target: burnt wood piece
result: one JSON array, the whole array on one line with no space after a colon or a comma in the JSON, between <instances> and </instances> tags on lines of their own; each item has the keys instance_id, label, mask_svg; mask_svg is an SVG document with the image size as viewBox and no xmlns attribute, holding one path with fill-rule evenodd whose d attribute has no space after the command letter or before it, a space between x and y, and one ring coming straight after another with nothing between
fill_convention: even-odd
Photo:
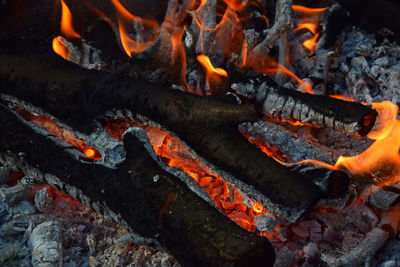
<instances>
[{"instance_id":1,"label":"burnt wood piece","mask_svg":"<svg viewBox=\"0 0 400 267\"><path fill-rule=\"evenodd\" d=\"M104 203L115 213L121 215L123 220L135 231L144 237L155 238L173 254L183 266L272 266L275 258L274 249L267 239L242 229L192 192L181 181L165 172L149 154L139 138L130 133L125 136L124 145L127 152L126 160L114 170L98 164L83 162L79 160L51 139L37 132L11 111L7 110L4 106L0 106L0 151L10 153L15 155L23 153L23 161L29 166L34 166L47 175L53 175L69 186L64 186L58 189L68 192L68 188L72 186L82 191L83 195L78 196L78 200L88 197L92 203ZM6 164L4 155L0 156L0 163ZM158 176L158 181L153 180Z\"/></svg>"},{"instance_id":2,"label":"burnt wood piece","mask_svg":"<svg viewBox=\"0 0 400 267\"><path fill-rule=\"evenodd\" d=\"M289 121L307 123L317 127L327 127L341 132L346 134L364 137L368 134L373 127L378 115L377 111L368 106L359 103L346 101L330 97L299 92L281 87L270 86L267 82L259 81L248 83L243 83L233 84L233 88L243 95L247 97L251 94L256 95L256 100L259 104L263 114L271 118L277 119L280 121Z\"/></svg>"},{"instance_id":3,"label":"burnt wood piece","mask_svg":"<svg viewBox=\"0 0 400 267\"><path fill-rule=\"evenodd\" d=\"M291 170L299 172L305 177L309 179L320 189L322 193L328 197L337 197L342 195L348 190L348 186L350 182L350 177L345 171L334 170L309 163L295 164L304 160L315 159L333 165L337 160L340 155L328 150L317 142L300 137L295 133L280 125L264 121L265 122L247 123L243 123L239 126L239 130L246 136L250 142L261 148L272 152L277 159L289 165Z\"/></svg>"},{"instance_id":4,"label":"burnt wood piece","mask_svg":"<svg viewBox=\"0 0 400 267\"><path fill-rule=\"evenodd\" d=\"M77 130L88 132L93 128L91 123L109 109L128 109L137 114L143 115L160 124L177 135L203 157L218 167L229 172L236 177L259 192L266 199L256 198L268 208L271 201L278 207L289 207L291 211L283 211L277 207L272 210L289 221L295 221L320 197L318 190L311 182L268 157L244 138L238 130L237 125L245 121L255 121L258 117L254 106L249 104L240 105L229 103L215 97L203 97L146 83L122 76L95 71L85 70L54 55L44 59L32 57L0 56L1 65L0 72L0 93L9 94L38 106Z\"/></svg>"}]
</instances>

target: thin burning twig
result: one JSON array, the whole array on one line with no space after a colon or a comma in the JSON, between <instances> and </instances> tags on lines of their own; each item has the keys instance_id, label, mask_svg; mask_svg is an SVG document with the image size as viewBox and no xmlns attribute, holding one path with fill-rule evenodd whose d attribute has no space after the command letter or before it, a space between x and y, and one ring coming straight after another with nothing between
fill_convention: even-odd
<instances>
[{"instance_id":1,"label":"thin burning twig","mask_svg":"<svg viewBox=\"0 0 400 267\"><path fill-rule=\"evenodd\" d=\"M261 55L268 55L271 48L280 37L282 33L290 30L293 26L293 19L292 0L278 0L276 6L275 23L268 31L266 38L251 51L252 56L256 58Z\"/></svg>"}]
</instances>

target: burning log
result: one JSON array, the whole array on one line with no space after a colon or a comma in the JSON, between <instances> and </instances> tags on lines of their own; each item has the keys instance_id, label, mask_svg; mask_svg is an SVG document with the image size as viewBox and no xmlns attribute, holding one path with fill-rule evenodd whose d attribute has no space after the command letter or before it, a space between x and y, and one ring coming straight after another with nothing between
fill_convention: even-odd
<instances>
[{"instance_id":1,"label":"burning log","mask_svg":"<svg viewBox=\"0 0 400 267\"><path fill-rule=\"evenodd\" d=\"M0 56L3 66L0 72L1 93L15 96L19 99L28 101L34 105L42 108L74 128L86 132L91 130L95 119L101 116L107 111L115 108L132 110L136 114L143 115L160 124L180 137L199 154L221 169L241 178L258 201L289 221L295 221L319 196L317 188L310 182L300 175L292 172L272 159L267 157L257 148L249 143L238 130L237 126L240 122L257 120L257 114L253 105L245 104L241 105L228 103L226 98L202 97L149 84L118 75L108 75L95 71L84 70L77 66L63 61L56 56L49 57L47 61L24 57ZM290 207L290 211L280 210L279 206ZM19 64L24 64L24 68L19 68ZM271 201L276 204L271 208ZM25 87L29 80L29 88Z\"/></svg>"},{"instance_id":2,"label":"burning log","mask_svg":"<svg viewBox=\"0 0 400 267\"><path fill-rule=\"evenodd\" d=\"M349 183L349 176L345 172L317 166L311 163L306 163L298 164L299 162L311 159L317 159L327 163L334 164L339 156L339 154L335 154L315 142L300 138L294 133L282 126L265 121L264 122L248 123L243 123L239 126L239 130L247 137L249 141L259 147L264 153L273 157L283 164L287 164L294 171L300 172L303 176L310 180L328 197L340 196L347 191Z\"/></svg>"},{"instance_id":3,"label":"burning log","mask_svg":"<svg viewBox=\"0 0 400 267\"><path fill-rule=\"evenodd\" d=\"M144 237L155 238L169 250L185 266L193 266L193 261L198 266L272 266L275 258L274 251L270 243L265 239L242 229L196 196L176 178L169 175L156 162L154 152L143 146L146 136L140 135L126 134L124 142L127 153L126 160L115 169L111 169L98 164L79 161L52 140L32 129L15 114L1 106L0 111L1 123L0 151L9 151L0 157L0 162L5 166L13 164L28 174L44 181L52 186L66 191L85 204L104 214L108 214L116 220L128 226ZM24 152L23 158L15 157L20 152ZM155 182L157 176L161 178Z\"/></svg>"},{"instance_id":4,"label":"burning log","mask_svg":"<svg viewBox=\"0 0 400 267\"><path fill-rule=\"evenodd\" d=\"M256 98L257 103L261 103L262 107L260 108L265 115L271 118L277 119L280 121L299 122L303 124L310 124L317 127L327 127L347 134L365 137L370 131L374 125L378 115L377 111L368 106L363 105L355 102L350 102L324 96L309 94L283 88L284 87L277 88L273 86L269 86L267 82L258 82L243 83L233 84L232 87L237 90L240 94L250 98Z\"/></svg>"}]
</instances>

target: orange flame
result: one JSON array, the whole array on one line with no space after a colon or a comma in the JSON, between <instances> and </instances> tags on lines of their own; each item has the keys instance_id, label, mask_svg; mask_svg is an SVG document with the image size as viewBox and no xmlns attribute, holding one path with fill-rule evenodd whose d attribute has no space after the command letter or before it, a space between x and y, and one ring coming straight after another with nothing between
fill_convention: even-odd
<instances>
[{"instance_id":1,"label":"orange flame","mask_svg":"<svg viewBox=\"0 0 400 267\"><path fill-rule=\"evenodd\" d=\"M304 163L310 163L334 170L344 169L348 171L354 176L359 177L365 174L369 174L381 170L385 167L390 166L392 170L391 177L386 180L377 187L392 184L400 180L400 122L397 118L399 107L389 101L378 103L372 103L372 107L379 113L376 124L368 136L376 140L369 148L360 154L355 156L349 157L340 156L335 165L328 164L314 159L309 159L294 163L287 163L283 162L284 156L277 150L272 149L264 144L251 140L244 134L249 141L256 144L263 152L272 157L280 163L287 166L292 166Z\"/></svg>"},{"instance_id":2,"label":"orange flame","mask_svg":"<svg viewBox=\"0 0 400 267\"><path fill-rule=\"evenodd\" d=\"M54 52L62 57L63 59L68 60L69 56L68 55L68 51L67 49L64 45L62 40L60 36L58 36L54 38L52 42L52 47Z\"/></svg>"},{"instance_id":3,"label":"orange flame","mask_svg":"<svg viewBox=\"0 0 400 267\"><path fill-rule=\"evenodd\" d=\"M329 97L338 99L351 102L354 102L354 98L352 96L348 95L329 95Z\"/></svg>"},{"instance_id":4,"label":"orange flame","mask_svg":"<svg viewBox=\"0 0 400 267\"><path fill-rule=\"evenodd\" d=\"M210 75L214 73L218 75L219 76L228 77L227 73L224 69L220 68L214 68L209 58L205 55L199 55L198 54L197 59L201 65L205 68L206 72L206 73L210 74Z\"/></svg>"},{"instance_id":5,"label":"orange flame","mask_svg":"<svg viewBox=\"0 0 400 267\"><path fill-rule=\"evenodd\" d=\"M113 137L121 140L124 132L130 127L139 127L145 130L152 145L156 153L164 162L170 166L178 168L184 171L206 191L217 208L218 208L232 220L242 227L250 231L255 231L255 217L263 214L268 211L258 201L251 201L251 203L246 203L242 193L234 186L227 183L222 177L217 174L212 172L209 167L200 160L194 157L187 146L177 138L170 136L168 132L159 129L153 126L142 124L132 119L109 119L107 126L107 130Z\"/></svg>"},{"instance_id":6,"label":"orange flame","mask_svg":"<svg viewBox=\"0 0 400 267\"><path fill-rule=\"evenodd\" d=\"M61 32L65 37L73 39L73 38L77 38L79 39L82 37L74 30L72 22L72 15L68 7L64 2L65 1L61 0L62 9L61 24Z\"/></svg>"},{"instance_id":7,"label":"orange flame","mask_svg":"<svg viewBox=\"0 0 400 267\"><path fill-rule=\"evenodd\" d=\"M220 94L223 92L218 92L215 88L219 86L224 87L227 80L228 76L227 72L224 69L220 68L214 68L209 58L205 55L198 55L197 58L198 62L203 66L206 72L205 74L206 82L210 91L210 93L214 95L216 94Z\"/></svg>"},{"instance_id":8,"label":"orange flame","mask_svg":"<svg viewBox=\"0 0 400 267\"><path fill-rule=\"evenodd\" d=\"M271 75L275 75L279 73L281 73L293 78L297 83L298 85L298 89L303 92L313 94L313 89L311 85L307 82L302 81L301 79L287 68L269 57L268 55L260 55L259 60L255 60L249 61L247 62L247 66L253 68L259 72L263 74Z\"/></svg>"},{"instance_id":9,"label":"orange flame","mask_svg":"<svg viewBox=\"0 0 400 267\"><path fill-rule=\"evenodd\" d=\"M305 29L309 31L313 34L315 35L317 30L317 25L315 23L311 23L309 22L307 23L298 23L298 25L296 29L297 30Z\"/></svg>"},{"instance_id":10,"label":"orange flame","mask_svg":"<svg viewBox=\"0 0 400 267\"><path fill-rule=\"evenodd\" d=\"M132 14L117 0L111 0L115 8L117 13L118 25L120 36L121 43L125 51L130 58L133 53L140 53L145 51L153 45L157 38L159 34L159 26L157 21L152 19L146 19L137 17ZM137 25L141 28L140 37L138 38L142 39L144 38L147 40L143 40L138 41L133 38L131 38L129 34L133 27L133 25Z\"/></svg>"},{"instance_id":11,"label":"orange flame","mask_svg":"<svg viewBox=\"0 0 400 267\"><path fill-rule=\"evenodd\" d=\"M314 52L317 45L317 40L319 36L318 32L317 35L316 33L312 39L309 39L303 42L303 46L311 53Z\"/></svg>"},{"instance_id":12,"label":"orange flame","mask_svg":"<svg viewBox=\"0 0 400 267\"><path fill-rule=\"evenodd\" d=\"M369 137L373 137L376 141L364 152L354 157L345 157L341 156L336 163L335 167L344 167L354 175L359 175L371 172L380 168L384 165L393 164L398 167L400 167L400 156L399 152L400 146L400 120L396 119L398 111L398 106L388 101L380 103L373 103L373 107L377 110L379 114L377 123L379 127L370 133Z\"/></svg>"},{"instance_id":13,"label":"orange flame","mask_svg":"<svg viewBox=\"0 0 400 267\"><path fill-rule=\"evenodd\" d=\"M310 8L298 5L292 5L292 9L296 12L302 14L304 16L311 16L319 13L324 12L329 9L327 7L325 8Z\"/></svg>"},{"instance_id":14,"label":"orange flame","mask_svg":"<svg viewBox=\"0 0 400 267\"><path fill-rule=\"evenodd\" d=\"M308 30L314 35L313 38L307 40L303 42L303 46L312 54L315 50L317 44L318 36L319 38L319 33L317 33L317 27L319 23L319 17L315 16L323 12L324 12L329 8L309 8L302 6L296 5L292 5L292 9L296 12L298 13L302 16L300 20L296 29L297 30L306 29Z\"/></svg>"},{"instance_id":15,"label":"orange flame","mask_svg":"<svg viewBox=\"0 0 400 267\"><path fill-rule=\"evenodd\" d=\"M101 160L102 156L96 148L88 146L84 141L75 137L73 133L63 128L49 118L41 115L37 115L33 114L26 110L21 108L15 108L15 110L21 117L37 126L38 127L44 129L53 135L62 140L63 140L69 144L76 147L89 158L95 161Z\"/></svg>"}]
</instances>

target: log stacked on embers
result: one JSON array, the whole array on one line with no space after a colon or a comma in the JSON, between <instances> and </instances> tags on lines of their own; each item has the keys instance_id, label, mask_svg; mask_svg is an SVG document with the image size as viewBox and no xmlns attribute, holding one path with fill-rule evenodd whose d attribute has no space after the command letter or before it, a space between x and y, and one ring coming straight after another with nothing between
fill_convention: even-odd
<instances>
[{"instance_id":1,"label":"log stacked on embers","mask_svg":"<svg viewBox=\"0 0 400 267\"><path fill-rule=\"evenodd\" d=\"M131 15L118 0L100 1L93 5L79 1L62 1L63 14L70 5L79 34L72 29L68 36L61 27L62 36L58 36L60 27L49 16L53 1L41 0L39 5L21 1L28 9L14 18L6 17L2 26L14 22L0 34L0 137L0 164L23 172L27 175L64 191L95 210L108 216L146 238L154 238L186 266L272 266L275 260L274 248L265 236L274 241L287 238L280 232L301 227L301 217L324 197L341 197L348 189L349 183L354 181L344 167L333 165L339 156L306 139L316 131L339 132L351 140L366 138L379 120L378 112L371 106L328 97L331 85L327 82L334 41L344 25L332 26L335 21L348 15L339 5L312 10L294 5L290 0L266 1L161 1L160 8L149 8L154 1L136 7L139 16L151 11L156 20L141 20ZM165 145L167 135L190 150L191 156L205 165L214 176L199 178L168 163L175 160L158 155L145 127L152 127L163 133L159 146ZM318 166L309 161L297 165L295 158L308 150L325 155L329 163ZM114 139L107 133L110 121L117 125L119 120L131 123ZM130 35L124 35L124 16L134 19L133 28L142 35L127 41ZM283 143L280 139L299 139L299 149L279 148ZM332 262L359 262L360 249L344 257ZM305 39L292 59L288 49L294 46L293 35ZM381 204L378 192L374 197L375 207L391 209L397 199ZM385 230L372 230L360 248L368 246L370 240ZM224 203L216 203L213 198L214 191L225 196ZM214 181L220 176L221 188L212 188L208 181ZM302 80L289 71L294 69L303 71ZM4 7L21 8L5 0ZM259 123L261 131L257 133L251 123ZM312 94L311 83L321 95ZM275 81L263 75L276 74ZM60 50L50 51L51 42ZM79 136L73 141L67 141L73 134ZM57 134L50 129L58 123ZM217 15L221 8L225 10L224 16ZM327 36L319 37L320 31L325 30ZM232 50L221 49L220 42ZM190 156L177 150L182 158ZM117 15L109 16L114 7ZM44 121L35 124L32 118ZM75 143L85 144L84 150ZM268 135L272 140L260 140ZM382 242L388 238L384 232ZM141 43L142 37L149 42Z\"/></svg>"}]
</instances>

